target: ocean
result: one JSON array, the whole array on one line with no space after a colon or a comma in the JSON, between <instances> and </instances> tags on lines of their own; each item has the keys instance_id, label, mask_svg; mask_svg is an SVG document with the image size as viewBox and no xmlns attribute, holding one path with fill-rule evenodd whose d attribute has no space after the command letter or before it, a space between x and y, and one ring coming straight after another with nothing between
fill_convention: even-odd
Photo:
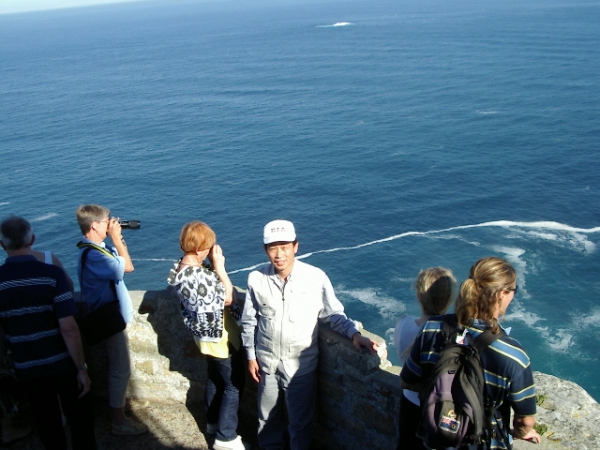
<instances>
[{"instance_id":1,"label":"ocean","mask_svg":"<svg viewBox=\"0 0 600 450\"><path fill-rule=\"evenodd\" d=\"M420 314L412 284L420 269L439 265L452 269L460 283L471 266L479 257L495 255L508 259L518 271L519 291L504 321L531 356L533 369L575 381L600 401L600 303L600 201L600 0L505 0L285 1L239 2L153 1L0 15L0 216L21 215L32 221L37 237L35 248L55 252L75 280L78 231L74 211L81 203L103 203L122 219L140 219L141 229L123 231L137 269L125 278L129 289L164 290L169 267L179 255L178 238L182 224L192 219L205 220L216 232L234 284L244 288L249 270L266 261L261 239L263 224L277 217L294 221L300 241L299 257L326 270L349 316L388 341L390 360L397 362L390 335L400 314Z\"/></svg>"}]
</instances>

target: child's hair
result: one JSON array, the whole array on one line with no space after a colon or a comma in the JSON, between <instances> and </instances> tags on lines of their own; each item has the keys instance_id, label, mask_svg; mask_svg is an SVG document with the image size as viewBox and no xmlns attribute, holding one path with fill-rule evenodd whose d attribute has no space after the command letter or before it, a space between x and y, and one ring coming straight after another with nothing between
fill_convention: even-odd
<instances>
[{"instance_id":1,"label":"child's hair","mask_svg":"<svg viewBox=\"0 0 600 450\"><path fill-rule=\"evenodd\" d=\"M422 314L428 316L435 316L444 314L449 307L452 301L456 281L451 270L439 267L434 268L430 268L420 271L415 282L415 288L418 300L421 306ZM413 344L409 344L400 356L401 361L405 361L410 354Z\"/></svg>"},{"instance_id":2,"label":"child's hair","mask_svg":"<svg viewBox=\"0 0 600 450\"><path fill-rule=\"evenodd\" d=\"M451 270L440 267L430 268L420 271L415 283L416 294L424 314L433 316L444 314L449 307L452 301L456 281Z\"/></svg>"}]
</instances>

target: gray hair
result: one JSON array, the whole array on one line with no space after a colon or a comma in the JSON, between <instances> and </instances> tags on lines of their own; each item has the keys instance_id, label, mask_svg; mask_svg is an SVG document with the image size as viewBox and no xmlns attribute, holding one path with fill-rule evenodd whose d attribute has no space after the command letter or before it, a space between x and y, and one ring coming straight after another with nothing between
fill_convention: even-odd
<instances>
[{"instance_id":1,"label":"gray hair","mask_svg":"<svg viewBox=\"0 0 600 450\"><path fill-rule=\"evenodd\" d=\"M93 204L86 205L82 205L78 207L76 213L77 221L80 227L81 231L84 235L90 231L93 222L99 222L106 218L110 217L110 210L104 206Z\"/></svg>"},{"instance_id":2,"label":"gray hair","mask_svg":"<svg viewBox=\"0 0 600 450\"><path fill-rule=\"evenodd\" d=\"M0 240L6 248L8 250L19 250L30 246L33 238L33 230L30 223L22 217L15 216L11 216L2 221L0 225Z\"/></svg>"}]
</instances>

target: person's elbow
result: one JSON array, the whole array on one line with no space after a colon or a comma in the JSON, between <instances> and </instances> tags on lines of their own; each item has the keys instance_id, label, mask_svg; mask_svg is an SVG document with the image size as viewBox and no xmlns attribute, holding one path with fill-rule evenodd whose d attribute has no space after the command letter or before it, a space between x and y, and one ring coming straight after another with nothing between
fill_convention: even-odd
<instances>
[{"instance_id":1,"label":"person's elbow","mask_svg":"<svg viewBox=\"0 0 600 450\"><path fill-rule=\"evenodd\" d=\"M64 336L79 335L79 329L76 321L74 316L67 316L59 319L59 329L62 335Z\"/></svg>"},{"instance_id":2,"label":"person's elbow","mask_svg":"<svg viewBox=\"0 0 600 450\"><path fill-rule=\"evenodd\" d=\"M399 384L402 389L405 389L410 390L415 392L419 392L424 386L425 381L421 380L416 382L412 384L410 384L403 380L402 376L400 374L399 379Z\"/></svg>"}]
</instances>

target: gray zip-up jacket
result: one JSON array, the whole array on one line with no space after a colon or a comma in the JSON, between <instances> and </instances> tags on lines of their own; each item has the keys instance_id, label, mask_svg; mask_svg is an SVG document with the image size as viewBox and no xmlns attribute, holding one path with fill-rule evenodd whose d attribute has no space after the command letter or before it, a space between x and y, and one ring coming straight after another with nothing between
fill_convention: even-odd
<instances>
[{"instance_id":1,"label":"gray zip-up jacket","mask_svg":"<svg viewBox=\"0 0 600 450\"><path fill-rule=\"evenodd\" d=\"M257 359L260 369L267 373L274 373L281 360L288 376L301 375L316 370L318 357L318 321L328 322L335 331L350 338L358 331L353 322L345 315L343 306L336 296L330 281L326 274L320 269L295 259L293 270L284 282L276 273L272 264L267 265L249 274L245 305L242 316L242 340L249 360Z\"/></svg>"}]
</instances>

